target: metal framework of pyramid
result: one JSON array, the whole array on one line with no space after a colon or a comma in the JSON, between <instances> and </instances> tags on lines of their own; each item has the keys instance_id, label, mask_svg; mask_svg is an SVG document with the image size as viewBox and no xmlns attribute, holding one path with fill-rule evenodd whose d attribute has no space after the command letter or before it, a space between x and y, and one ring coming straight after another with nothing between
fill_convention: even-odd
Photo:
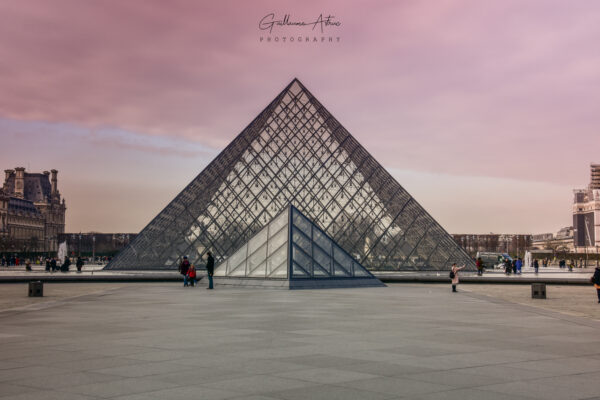
<instances>
[{"instance_id":1,"label":"metal framework of pyramid","mask_svg":"<svg viewBox=\"0 0 600 400\"><path fill-rule=\"evenodd\" d=\"M375 287L385 285L354 259L319 228L293 206L289 206L217 267L214 272L215 282L219 284L242 286L274 287L294 289L304 288Z\"/></svg>"},{"instance_id":2,"label":"metal framework of pyramid","mask_svg":"<svg viewBox=\"0 0 600 400\"><path fill-rule=\"evenodd\" d=\"M298 80L294 79L221 153L140 232L138 236L107 265L106 269L175 269L182 256L187 255L194 264L203 265L201 261L207 251L212 251L218 264L263 228L289 204L293 204L314 222L360 264L371 270L448 270L454 262L474 270L475 265L468 255L454 240L419 204L349 133Z\"/></svg>"}]
</instances>

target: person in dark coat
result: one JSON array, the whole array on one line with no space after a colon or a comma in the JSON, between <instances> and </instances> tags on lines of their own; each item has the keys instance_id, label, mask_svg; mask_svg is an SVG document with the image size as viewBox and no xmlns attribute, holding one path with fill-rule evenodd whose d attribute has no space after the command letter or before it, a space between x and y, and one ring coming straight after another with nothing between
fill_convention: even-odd
<instances>
[{"instance_id":1,"label":"person in dark coat","mask_svg":"<svg viewBox=\"0 0 600 400\"><path fill-rule=\"evenodd\" d=\"M597 266L595 269L594 274L591 279L593 284L597 291L598 301L599 304L600 302L600 266Z\"/></svg>"},{"instance_id":2,"label":"person in dark coat","mask_svg":"<svg viewBox=\"0 0 600 400\"><path fill-rule=\"evenodd\" d=\"M536 275L539 271L539 261L536 259L534 259L533 264Z\"/></svg>"},{"instance_id":3,"label":"person in dark coat","mask_svg":"<svg viewBox=\"0 0 600 400\"><path fill-rule=\"evenodd\" d=\"M70 258L69 257L65 257L65 260L60 269L62 273L63 272L68 272L71 264Z\"/></svg>"},{"instance_id":4,"label":"person in dark coat","mask_svg":"<svg viewBox=\"0 0 600 400\"><path fill-rule=\"evenodd\" d=\"M208 285L207 289L213 289L213 283L214 263L214 259L211 253L212 252L207 252L207 262L206 266L207 274L209 282L209 287Z\"/></svg>"},{"instance_id":5,"label":"person in dark coat","mask_svg":"<svg viewBox=\"0 0 600 400\"><path fill-rule=\"evenodd\" d=\"M510 260L507 258L505 258L504 261L505 274L510 275L512 271L512 266Z\"/></svg>"},{"instance_id":6,"label":"person in dark coat","mask_svg":"<svg viewBox=\"0 0 600 400\"><path fill-rule=\"evenodd\" d=\"M54 272L57 270L57 261L55 257L54 256L51 260L51 271Z\"/></svg>"},{"instance_id":7,"label":"person in dark coat","mask_svg":"<svg viewBox=\"0 0 600 400\"><path fill-rule=\"evenodd\" d=\"M179 272L182 276L183 274L184 283L184 287L188 287L188 272L190 265L190 263L187 256L184 256L179 266Z\"/></svg>"},{"instance_id":8,"label":"person in dark coat","mask_svg":"<svg viewBox=\"0 0 600 400\"><path fill-rule=\"evenodd\" d=\"M46 272L49 272L51 267L51 262L49 257L46 257L46 266L45 268Z\"/></svg>"},{"instance_id":9,"label":"person in dark coat","mask_svg":"<svg viewBox=\"0 0 600 400\"><path fill-rule=\"evenodd\" d=\"M80 257L79 256L76 262L76 267L78 272L81 272L84 264L83 259Z\"/></svg>"}]
</instances>

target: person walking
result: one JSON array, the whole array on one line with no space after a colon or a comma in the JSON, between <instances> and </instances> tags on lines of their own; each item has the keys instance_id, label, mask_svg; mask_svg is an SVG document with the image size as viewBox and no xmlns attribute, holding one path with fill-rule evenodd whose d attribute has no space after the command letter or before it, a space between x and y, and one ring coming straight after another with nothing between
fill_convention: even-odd
<instances>
[{"instance_id":1,"label":"person walking","mask_svg":"<svg viewBox=\"0 0 600 400\"><path fill-rule=\"evenodd\" d=\"M591 282L593 283L595 288L596 288L597 292L598 299L598 303L600 303L600 266L597 266L595 269L594 274L591 278Z\"/></svg>"},{"instance_id":2,"label":"person walking","mask_svg":"<svg viewBox=\"0 0 600 400\"><path fill-rule=\"evenodd\" d=\"M459 282L459 271L465 268L466 264L461 267L457 267L456 263L452 263L452 268L450 273L450 277L452 280L452 292L457 292L456 287Z\"/></svg>"},{"instance_id":3,"label":"person walking","mask_svg":"<svg viewBox=\"0 0 600 400\"><path fill-rule=\"evenodd\" d=\"M80 273L82 272L82 268L84 264L83 259L80 257L77 258L76 264L77 272Z\"/></svg>"},{"instance_id":4,"label":"person walking","mask_svg":"<svg viewBox=\"0 0 600 400\"><path fill-rule=\"evenodd\" d=\"M481 258L482 257L478 257L476 261L477 272L478 276L482 276L483 272L483 262Z\"/></svg>"},{"instance_id":5,"label":"person walking","mask_svg":"<svg viewBox=\"0 0 600 400\"><path fill-rule=\"evenodd\" d=\"M535 259L533 263L534 269L535 274L538 274L539 270L539 263L538 259Z\"/></svg>"},{"instance_id":6,"label":"person walking","mask_svg":"<svg viewBox=\"0 0 600 400\"><path fill-rule=\"evenodd\" d=\"M523 263L521 258L519 256L516 261L516 274L520 275L522 270L522 265Z\"/></svg>"},{"instance_id":7,"label":"person walking","mask_svg":"<svg viewBox=\"0 0 600 400\"><path fill-rule=\"evenodd\" d=\"M208 252L207 253L207 261L206 265L207 275L209 282L209 286L206 288L212 290L213 288L213 283L214 263L214 259L210 251Z\"/></svg>"},{"instance_id":8,"label":"person walking","mask_svg":"<svg viewBox=\"0 0 600 400\"><path fill-rule=\"evenodd\" d=\"M182 261L179 266L179 272L182 276L183 274L184 283L184 287L188 287L188 272L190 265L189 261L187 256L184 256Z\"/></svg>"}]
</instances>

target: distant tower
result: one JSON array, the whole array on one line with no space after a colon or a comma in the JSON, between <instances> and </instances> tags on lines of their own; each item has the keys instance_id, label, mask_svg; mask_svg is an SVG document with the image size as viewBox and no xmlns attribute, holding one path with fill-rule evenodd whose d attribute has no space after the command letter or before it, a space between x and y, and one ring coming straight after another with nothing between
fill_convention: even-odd
<instances>
[{"instance_id":1,"label":"distant tower","mask_svg":"<svg viewBox=\"0 0 600 400\"><path fill-rule=\"evenodd\" d=\"M25 178L25 168L23 167L19 167L15 168L15 182L14 193L15 197L22 198L24 198Z\"/></svg>"},{"instance_id":2,"label":"distant tower","mask_svg":"<svg viewBox=\"0 0 600 400\"><path fill-rule=\"evenodd\" d=\"M593 190L596 189L600 189L600 164L591 164L591 179L590 186L589 188Z\"/></svg>"},{"instance_id":3,"label":"distant tower","mask_svg":"<svg viewBox=\"0 0 600 400\"><path fill-rule=\"evenodd\" d=\"M56 197L58 193L57 180L57 175L58 171L56 169L52 169L51 172L51 194L52 198Z\"/></svg>"}]
</instances>

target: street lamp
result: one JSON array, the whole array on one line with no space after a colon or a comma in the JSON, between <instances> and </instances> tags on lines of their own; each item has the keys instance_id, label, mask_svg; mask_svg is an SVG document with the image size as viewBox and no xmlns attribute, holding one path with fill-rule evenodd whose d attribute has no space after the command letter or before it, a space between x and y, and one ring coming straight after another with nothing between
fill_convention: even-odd
<instances>
[{"instance_id":1,"label":"street lamp","mask_svg":"<svg viewBox=\"0 0 600 400\"><path fill-rule=\"evenodd\" d=\"M92 251L92 261L95 261L95 242L96 240L95 235L93 236L92 237L93 246Z\"/></svg>"},{"instance_id":2,"label":"street lamp","mask_svg":"<svg viewBox=\"0 0 600 400\"><path fill-rule=\"evenodd\" d=\"M591 245L591 238L590 236L588 222L590 221L587 219L585 219L585 224L587 240L584 240L586 257L585 264L585 268L587 268L588 260L588 254L587 247L588 249L588 244Z\"/></svg>"}]
</instances>

